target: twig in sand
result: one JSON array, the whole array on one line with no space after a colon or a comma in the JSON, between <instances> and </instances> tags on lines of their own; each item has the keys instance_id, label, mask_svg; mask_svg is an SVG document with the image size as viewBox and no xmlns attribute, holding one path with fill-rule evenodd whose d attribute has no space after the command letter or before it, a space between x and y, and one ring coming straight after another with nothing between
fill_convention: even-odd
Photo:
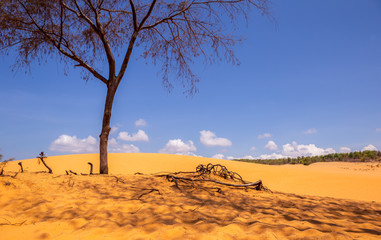
<instances>
[{"instance_id":1,"label":"twig in sand","mask_svg":"<svg viewBox=\"0 0 381 240\"><path fill-rule=\"evenodd\" d=\"M137 199L140 199L142 196L147 195L155 191L156 191L161 195L160 191L157 189L153 189L155 188L151 189L145 189L143 190L148 190L150 191L141 194Z\"/></svg>"},{"instance_id":2,"label":"twig in sand","mask_svg":"<svg viewBox=\"0 0 381 240\"><path fill-rule=\"evenodd\" d=\"M22 163L20 162L17 164L19 165L21 169L20 170L22 174L24 170L23 169Z\"/></svg>"},{"instance_id":3,"label":"twig in sand","mask_svg":"<svg viewBox=\"0 0 381 240\"><path fill-rule=\"evenodd\" d=\"M4 218L1 218L7 221L9 223L0 223L0 225L7 225L20 226L24 224L27 220L24 221L19 223L11 223L8 219Z\"/></svg>"},{"instance_id":4,"label":"twig in sand","mask_svg":"<svg viewBox=\"0 0 381 240\"><path fill-rule=\"evenodd\" d=\"M49 171L50 175L51 174L53 173L52 169L48 166L44 160L44 158L47 158L47 156L45 156L44 152L41 152L37 158L39 158L39 159L43 164Z\"/></svg>"},{"instance_id":5,"label":"twig in sand","mask_svg":"<svg viewBox=\"0 0 381 240\"><path fill-rule=\"evenodd\" d=\"M90 175L94 174L93 173L93 164L90 162L87 163L90 165Z\"/></svg>"}]
</instances>

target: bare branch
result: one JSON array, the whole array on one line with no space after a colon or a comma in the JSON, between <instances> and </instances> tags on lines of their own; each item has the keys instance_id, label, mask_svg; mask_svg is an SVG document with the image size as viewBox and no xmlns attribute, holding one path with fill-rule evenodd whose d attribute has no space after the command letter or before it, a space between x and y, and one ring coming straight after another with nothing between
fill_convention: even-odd
<instances>
[{"instance_id":1,"label":"bare branch","mask_svg":"<svg viewBox=\"0 0 381 240\"><path fill-rule=\"evenodd\" d=\"M92 4L90 0L89 3L92 7L93 10L96 17L96 24L97 32L103 44L105 50L109 65L109 80L110 80L114 79L115 75L115 59L112 52L110 44L105 35L105 33L102 25L100 21L100 12L98 12Z\"/></svg>"},{"instance_id":2,"label":"bare branch","mask_svg":"<svg viewBox=\"0 0 381 240\"><path fill-rule=\"evenodd\" d=\"M151 5L147 13L143 19L140 23L138 29L140 30L148 18L151 14L154 7L156 3L156 0L153 0Z\"/></svg>"},{"instance_id":3,"label":"bare branch","mask_svg":"<svg viewBox=\"0 0 381 240\"><path fill-rule=\"evenodd\" d=\"M85 68L90 72L97 78L106 84L107 84L107 79L106 79L100 74L92 68L84 61L72 52L72 54L70 54L61 48L61 44L56 42L55 40L51 38L43 28L37 24L37 23L31 15L30 13L24 4L18 0L18 1L22 7L23 5L23 7L26 12L28 16L39 31L53 44L53 46L57 48L59 52L73 60L79 63L79 64L75 66L80 66Z\"/></svg>"},{"instance_id":4,"label":"bare branch","mask_svg":"<svg viewBox=\"0 0 381 240\"><path fill-rule=\"evenodd\" d=\"M122 13L127 14L131 14L133 13L128 11L122 10L108 9L104 8L100 8L100 10L111 13Z\"/></svg>"},{"instance_id":5,"label":"bare branch","mask_svg":"<svg viewBox=\"0 0 381 240\"><path fill-rule=\"evenodd\" d=\"M117 85L119 84L123 77L129 61L133 48L133 47L138 35L138 32L136 31L134 31L131 37L126 54L125 55L124 59L119 72L118 76L116 77L117 81Z\"/></svg>"},{"instance_id":6,"label":"bare branch","mask_svg":"<svg viewBox=\"0 0 381 240\"><path fill-rule=\"evenodd\" d=\"M138 26L137 21L136 10L134 5L133 0L129 0L129 2L131 6L133 17L133 21L134 31L138 31Z\"/></svg>"},{"instance_id":7,"label":"bare branch","mask_svg":"<svg viewBox=\"0 0 381 240\"><path fill-rule=\"evenodd\" d=\"M96 25L94 24L88 16L84 14L77 1L78 0L74 0L74 2L78 11L79 11L79 17L83 19L96 31L97 31Z\"/></svg>"},{"instance_id":8,"label":"bare branch","mask_svg":"<svg viewBox=\"0 0 381 240\"><path fill-rule=\"evenodd\" d=\"M164 18L157 22L151 25L144 27L141 28L142 30L145 29L153 28L162 23L167 22L167 21L172 19L175 18L175 17L180 15L188 10L189 10L189 9L195 1L192 1L187 7L180 11L176 13L172 12L173 13L169 14L169 16Z\"/></svg>"}]
</instances>

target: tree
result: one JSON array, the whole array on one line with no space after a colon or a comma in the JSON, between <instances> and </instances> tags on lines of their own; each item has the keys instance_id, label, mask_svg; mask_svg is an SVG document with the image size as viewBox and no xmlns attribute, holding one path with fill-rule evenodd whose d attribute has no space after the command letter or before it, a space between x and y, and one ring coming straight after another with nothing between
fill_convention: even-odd
<instances>
[{"instance_id":1,"label":"tree","mask_svg":"<svg viewBox=\"0 0 381 240\"><path fill-rule=\"evenodd\" d=\"M65 65L65 70L70 63L82 69L82 76L86 81L91 77L96 78L106 85L107 89L100 140L100 174L108 174L107 153L107 146L113 102L117 89L125 73L134 47L140 47L143 52L141 56L146 59L152 59L154 64L161 63L162 79L164 86L171 90L172 86L171 76L179 80L191 95L197 92L197 84L200 80L191 70L192 59L201 57L207 63L224 60L235 64L237 61L232 48L241 39L231 34L227 26L237 26L241 24L241 17L247 21L247 13L250 8L258 9L263 15L268 15L268 0L188 0L182 1L170 0L131 0L127 1L113 0L2 0L0 4L0 51L5 55L12 49L16 51L18 55L16 63L17 67L29 67L33 60L41 62L50 57L58 56ZM122 54L123 59L118 66L115 59L116 54ZM107 70L102 68L107 62Z\"/></svg>"}]
</instances>

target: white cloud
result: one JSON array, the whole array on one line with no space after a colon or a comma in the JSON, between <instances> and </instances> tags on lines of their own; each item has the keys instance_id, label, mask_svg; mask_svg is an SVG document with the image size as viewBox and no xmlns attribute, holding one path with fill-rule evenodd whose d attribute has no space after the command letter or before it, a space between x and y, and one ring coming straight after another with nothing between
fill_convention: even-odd
<instances>
[{"instance_id":1,"label":"white cloud","mask_svg":"<svg viewBox=\"0 0 381 240\"><path fill-rule=\"evenodd\" d=\"M317 133L317 130L313 128L311 129L309 129L303 132L305 134L312 134Z\"/></svg>"},{"instance_id":2,"label":"white cloud","mask_svg":"<svg viewBox=\"0 0 381 240\"><path fill-rule=\"evenodd\" d=\"M70 136L64 134L60 136L55 140L54 140L49 149L52 151L60 152L81 153L94 153L99 152L99 141L95 138L91 136L87 138L83 139L79 139L75 136ZM108 151L111 152L134 153L140 151L139 148L131 144L121 144L117 142L113 137L108 142Z\"/></svg>"},{"instance_id":3,"label":"white cloud","mask_svg":"<svg viewBox=\"0 0 381 240\"><path fill-rule=\"evenodd\" d=\"M63 135L59 136L57 139L52 142L49 148L52 151L60 152L81 153L94 153L99 151L97 139L91 136L87 138L83 139L79 139L75 136L71 136L63 134Z\"/></svg>"},{"instance_id":4,"label":"white cloud","mask_svg":"<svg viewBox=\"0 0 381 240\"><path fill-rule=\"evenodd\" d=\"M139 120L135 121L135 126L137 127L142 126L146 126L147 124L147 122L143 119L137 119Z\"/></svg>"},{"instance_id":5,"label":"white cloud","mask_svg":"<svg viewBox=\"0 0 381 240\"><path fill-rule=\"evenodd\" d=\"M111 135L115 133L119 130L119 127L117 126L112 126L110 132Z\"/></svg>"},{"instance_id":6,"label":"white cloud","mask_svg":"<svg viewBox=\"0 0 381 240\"><path fill-rule=\"evenodd\" d=\"M224 155L219 153L220 154L216 154L211 157L213 158L220 159L224 159L225 156Z\"/></svg>"},{"instance_id":7,"label":"white cloud","mask_svg":"<svg viewBox=\"0 0 381 240\"><path fill-rule=\"evenodd\" d=\"M136 153L140 152L139 148L131 144L121 144L116 141L115 138L113 138L109 140L108 145L108 151L111 153Z\"/></svg>"},{"instance_id":8,"label":"white cloud","mask_svg":"<svg viewBox=\"0 0 381 240\"><path fill-rule=\"evenodd\" d=\"M270 140L269 142L268 140L268 142L265 146L266 149L273 151L277 150L278 146L274 143L276 142Z\"/></svg>"},{"instance_id":9,"label":"white cloud","mask_svg":"<svg viewBox=\"0 0 381 240\"><path fill-rule=\"evenodd\" d=\"M185 143L180 139L171 139L173 140L169 140L165 147L159 150L160 153L178 154L187 155L196 155L192 152L194 152L197 150L195 146L194 145L193 141L189 140L189 141Z\"/></svg>"},{"instance_id":10,"label":"white cloud","mask_svg":"<svg viewBox=\"0 0 381 240\"><path fill-rule=\"evenodd\" d=\"M378 150L374 145L370 144L366 146L361 150L364 151L377 151Z\"/></svg>"},{"instance_id":11,"label":"white cloud","mask_svg":"<svg viewBox=\"0 0 381 240\"><path fill-rule=\"evenodd\" d=\"M146 133L142 130L137 130L139 131L131 136L128 132L120 132L117 138L118 140L127 141L144 141L148 142L149 140L149 139Z\"/></svg>"},{"instance_id":12,"label":"white cloud","mask_svg":"<svg viewBox=\"0 0 381 240\"><path fill-rule=\"evenodd\" d=\"M263 160L268 159L281 159L286 157L281 154L274 153L269 155L265 154L261 155L257 158L261 159L265 159Z\"/></svg>"},{"instance_id":13,"label":"white cloud","mask_svg":"<svg viewBox=\"0 0 381 240\"><path fill-rule=\"evenodd\" d=\"M250 149L250 151L255 151L256 149L255 145L254 147L253 145Z\"/></svg>"},{"instance_id":14,"label":"white cloud","mask_svg":"<svg viewBox=\"0 0 381 240\"><path fill-rule=\"evenodd\" d=\"M269 133L265 133L261 135L258 135L258 139L269 138L273 136Z\"/></svg>"},{"instance_id":15,"label":"white cloud","mask_svg":"<svg viewBox=\"0 0 381 240\"><path fill-rule=\"evenodd\" d=\"M248 155L241 157L232 157L230 156L225 159L264 159L262 160L269 159L281 159L290 157L292 158L302 156L314 156L331 154L336 152L334 149L330 148L323 149L318 147L314 144L304 145L298 145L295 141L291 144L287 144L283 145L283 149L281 153L263 154L257 157L255 157ZM268 141L266 148L270 150L276 150L277 145L272 141ZM345 147L340 148L340 152L349 151L352 149ZM366 147L372 149L373 145L370 145Z\"/></svg>"},{"instance_id":16,"label":"white cloud","mask_svg":"<svg viewBox=\"0 0 381 240\"><path fill-rule=\"evenodd\" d=\"M376 132L381 132L381 128L376 128Z\"/></svg>"},{"instance_id":17,"label":"white cloud","mask_svg":"<svg viewBox=\"0 0 381 240\"><path fill-rule=\"evenodd\" d=\"M283 145L283 149L282 154L285 156L289 157L308 156L313 156L324 155L333 153L337 152L334 149L330 148L325 149L316 147L315 144L303 145L298 145L295 141L291 143L293 144L287 144Z\"/></svg>"},{"instance_id":18,"label":"white cloud","mask_svg":"<svg viewBox=\"0 0 381 240\"><path fill-rule=\"evenodd\" d=\"M232 156L230 156L226 157L227 160L231 160L236 159L236 158Z\"/></svg>"},{"instance_id":19,"label":"white cloud","mask_svg":"<svg viewBox=\"0 0 381 240\"><path fill-rule=\"evenodd\" d=\"M225 138L217 138L215 134L213 132L204 130L202 131L200 131L200 140L203 145L211 147L212 146L231 146L232 144L232 143L229 139Z\"/></svg>"},{"instance_id":20,"label":"white cloud","mask_svg":"<svg viewBox=\"0 0 381 240\"><path fill-rule=\"evenodd\" d=\"M339 150L340 153L347 153L351 152L351 148L347 147L341 147Z\"/></svg>"}]
</instances>

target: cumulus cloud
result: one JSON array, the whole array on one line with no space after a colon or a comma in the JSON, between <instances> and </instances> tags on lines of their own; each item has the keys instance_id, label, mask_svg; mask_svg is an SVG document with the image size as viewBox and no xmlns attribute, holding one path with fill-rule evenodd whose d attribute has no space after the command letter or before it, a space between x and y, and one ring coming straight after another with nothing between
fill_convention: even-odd
<instances>
[{"instance_id":1,"label":"cumulus cloud","mask_svg":"<svg viewBox=\"0 0 381 240\"><path fill-rule=\"evenodd\" d=\"M254 147L253 145L250 149L250 151L255 151L256 149L255 145Z\"/></svg>"},{"instance_id":2,"label":"cumulus cloud","mask_svg":"<svg viewBox=\"0 0 381 240\"><path fill-rule=\"evenodd\" d=\"M351 152L351 148L347 147L341 147L339 150L340 153L347 153Z\"/></svg>"},{"instance_id":3,"label":"cumulus cloud","mask_svg":"<svg viewBox=\"0 0 381 240\"><path fill-rule=\"evenodd\" d=\"M98 140L91 136L87 137L89 138L80 139L75 136L71 136L63 134L56 139L52 142L49 148L52 151L59 152L80 153L94 153L99 151L98 149L98 145L97 141Z\"/></svg>"},{"instance_id":4,"label":"cumulus cloud","mask_svg":"<svg viewBox=\"0 0 381 240\"><path fill-rule=\"evenodd\" d=\"M273 137L272 136L270 133L265 133L261 135L258 135L258 139L261 139Z\"/></svg>"},{"instance_id":5,"label":"cumulus cloud","mask_svg":"<svg viewBox=\"0 0 381 240\"><path fill-rule=\"evenodd\" d=\"M193 141L190 140L186 142L184 142L180 139L171 139L173 140L169 140L165 147L159 150L160 153L178 154L185 155L196 155L192 152L194 152L197 150L195 146L194 145Z\"/></svg>"},{"instance_id":6,"label":"cumulus cloud","mask_svg":"<svg viewBox=\"0 0 381 240\"><path fill-rule=\"evenodd\" d=\"M309 129L303 132L305 134L313 134L317 132L317 130L313 128L311 129Z\"/></svg>"},{"instance_id":7,"label":"cumulus cloud","mask_svg":"<svg viewBox=\"0 0 381 240\"><path fill-rule=\"evenodd\" d=\"M214 146L231 146L232 144L232 143L229 139L225 138L218 138L213 132L204 130L202 131L200 131L200 140L203 145L211 147Z\"/></svg>"},{"instance_id":8,"label":"cumulus cloud","mask_svg":"<svg viewBox=\"0 0 381 240\"><path fill-rule=\"evenodd\" d=\"M374 145L370 144L366 146L361 150L364 151L377 151L378 150Z\"/></svg>"},{"instance_id":9,"label":"cumulus cloud","mask_svg":"<svg viewBox=\"0 0 381 240\"><path fill-rule=\"evenodd\" d=\"M266 159L280 159L285 158L285 156L281 154L274 153L269 155L268 154L264 154L259 156L258 158L261 159L265 160Z\"/></svg>"},{"instance_id":10,"label":"cumulus cloud","mask_svg":"<svg viewBox=\"0 0 381 240\"><path fill-rule=\"evenodd\" d=\"M268 140L268 142L265 146L266 149L273 151L277 150L278 146L274 143L276 142L270 140L269 142Z\"/></svg>"},{"instance_id":11,"label":"cumulus cloud","mask_svg":"<svg viewBox=\"0 0 381 240\"><path fill-rule=\"evenodd\" d=\"M126 141L143 141L148 142L149 140L148 135L142 130L138 130L138 132L132 135L131 135L127 132L120 132L117 139L119 140Z\"/></svg>"},{"instance_id":12,"label":"cumulus cloud","mask_svg":"<svg viewBox=\"0 0 381 240\"><path fill-rule=\"evenodd\" d=\"M216 154L211 157L213 158L220 159L224 159L225 156L223 154L219 153L220 154Z\"/></svg>"},{"instance_id":13,"label":"cumulus cloud","mask_svg":"<svg viewBox=\"0 0 381 240\"><path fill-rule=\"evenodd\" d=\"M298 145L295 141L291 143L293 144L287 144L283 145L283 149L282 154L285 156L289 157L308 156L313 156L324 155L333 153L337 152L334 149L330 148L325 149L316 147L316 145L315 144L303 145Z\"/></svg>"},{"instance_id":14,"label":"cumulus cloud","mask_svg":"<svg viewBox=\"0 0 381 240\"><path fill-rule=\"evenodd\" d=\"M138 147L131 144L121 144L117 142L115 138L113 138L109 140L108 145L108 151L111 153L136 153L140 152L140 149Z\"/></svg>"},{"instance_id":15,"label":"cumulus cloud","mask_svg":"<svg viewBox=\"0 0 381 240\"><path fill-rule=\"evenodd\" d=\"M99 152L99 143L95 137L89 136L88 138L80 139L75 136L71 136L63 134L53 141L49 149L52 151L60 152L77 153L77 154L82 153L94 153ZM114 138L113 138L108 141L108 151L111 152L131 153L140 152L139 148L131 144L121 144L117 142Z\"/></svg>"},{"instance_id":16,"label":"cumulus cloud","mask_svg":"<svg viewBox=\"0 0 381 240\"><path fill-rule=\"evenodd\" d=\"M112 126L110 132L111 135L116 133L119 129L119 127L117 126Z\"/></svg>"},{"instance_id":17,"label":"cumulus cloud","mask_svg":"<svg viewBox=\"0 0 381 240\"><path fill-rule=\"evenodd\" d=\"M135 125L136 127L145 126L147 125L147 122L143 119L137 119L139 120L135 121Z\"/></svg>"}]
</instances>

